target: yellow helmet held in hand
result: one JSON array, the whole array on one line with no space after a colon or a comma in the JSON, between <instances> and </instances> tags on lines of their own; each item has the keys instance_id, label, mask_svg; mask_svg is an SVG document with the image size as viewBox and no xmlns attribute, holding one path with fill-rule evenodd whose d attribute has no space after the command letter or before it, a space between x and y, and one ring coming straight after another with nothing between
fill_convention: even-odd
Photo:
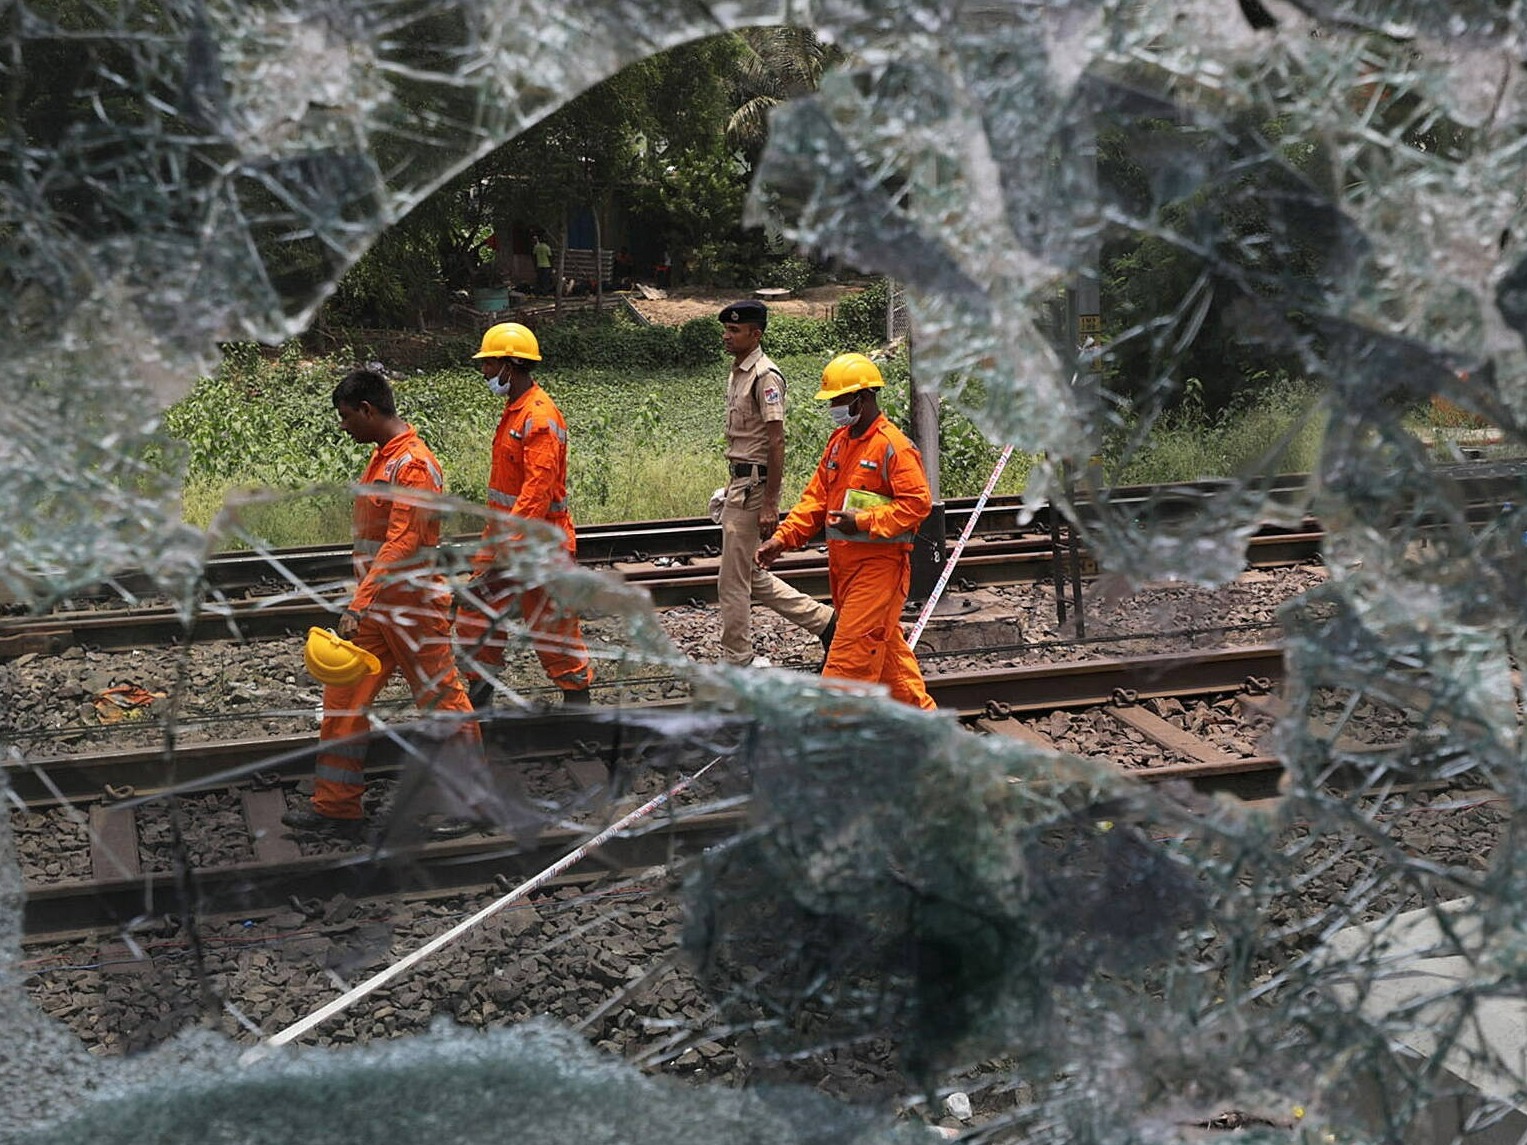
<instances>
[{"instance_id":1,"label":"yellow helmet held in hand","mask_svg":"<svg viewBox=\"0 0 1527 1145\"><path fill-rule=\"evenodd\" d=\"M316 680L327 685L348 686L367 676L379 673L382 666L377 657L368 651L326 629L310 627L305 645L304 658L307 670Z\"/></svg>"},{"instance_id":2,"label":"yellow helmet held in hand","mask_svg":"<svg viewBox=\"0 0 1527 1145\"><path fill-rule=\"evenodd\" d=\"M833 359L823 370L822 387L815 396L819 400L828 400L842 395L884 386L883 377L874 362L861 353L845 353Z\"/></svg>"},{"instance_id":3,"label":"yellow helmet held in hand","mask_svg":"<svg viewBox=\"0 0 1527 1145\"><path fill-rule=\"evenodd\" d=\"M519 323L497 323L484 333L479 352L473 355L474 360L484 358L514 358L535 361L541 360L538 341L530 329Z\"/></svg>"}]
</instances>

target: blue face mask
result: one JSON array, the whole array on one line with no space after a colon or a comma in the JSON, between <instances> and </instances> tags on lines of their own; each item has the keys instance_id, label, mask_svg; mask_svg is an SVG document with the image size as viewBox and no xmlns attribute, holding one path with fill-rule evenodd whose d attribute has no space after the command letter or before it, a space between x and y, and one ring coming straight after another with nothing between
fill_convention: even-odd
<instances>
[{"instance_id":1,"label":"blue face mask","mask_svg":"<svg viewBox=\"0 0 1527 1145\"><path fill-rule=\"evenodd\" d=\"M834 424L839 427L849 427L857 420L858 414L855 408L857 401L841 406L828 406L828 413Z\"/></svg>"}]
</instances>

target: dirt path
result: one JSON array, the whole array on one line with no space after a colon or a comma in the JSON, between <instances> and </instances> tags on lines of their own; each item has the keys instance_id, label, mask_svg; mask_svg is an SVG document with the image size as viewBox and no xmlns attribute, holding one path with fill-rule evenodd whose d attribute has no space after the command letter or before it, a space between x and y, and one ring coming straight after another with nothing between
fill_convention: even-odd
<instances>
[{"instance_id":1,"label":"dirt path","mask_svg":"<svg viewBox=\"0 0 1527 1145\"><path fill-rule=\"evenodd\" d=\"M680 287L666 292L667 297L659 299L645 299L637 292L631 292L630 300L637 310L654 323L677 326L697 317L715 316L727 303L749 296L746 291L702 287ZM862 291L863 284L854 283L811 287L795 293L791 298L769 303L771 313L816 318L830 318L836 305L844 296Z\"/></svg>"}]
</instances>

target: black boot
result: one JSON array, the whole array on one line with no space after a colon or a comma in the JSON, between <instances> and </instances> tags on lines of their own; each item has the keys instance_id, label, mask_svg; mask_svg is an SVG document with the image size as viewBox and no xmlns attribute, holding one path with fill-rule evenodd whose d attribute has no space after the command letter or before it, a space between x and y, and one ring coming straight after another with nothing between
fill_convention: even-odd
<instances>
[{"instance_id":1,"label":"black boot","mask_svg":"<svg viewBox=\"0 0 1527 1145\"><path fill-rule=\"evenodd\" d=\"M310 807L303 807L286 811L280 819L283 824L298 831L305 832L324 833L347 838L358 838L365 828L365 819L345 820L322 815Z\"/></svg>"},{"instance_id":2,"label":"black boot","mask_svg":"<svg viewBox=\"0 0 1527 1145\"><path fill-rule=\"evenodd\" d=\"M563 706L589 706L591 702L588 687L578 689L570 689L562 691L562 700Z\"/></svg>"},{"instance_id":3,"label":"black boot","mask_svg":"<svg viewBox=\"0 0 1527 1145\"><path fill-rule=\"evenodd\" d=\"M838 616L836 612L834 612L827 625L819 635L819 639L825 651L830 651L833 639L835 634Z\"/></svg>"},{"instance_id":4,"label":"black boot","mask_svg":"<svg viewBox=\"0 0 1527 1145\"><path fill-rule=\"evenodd\" d=\"M473 679L468 686L468 698L474 710L479 712L487 710L492 707L494 695L493 681L486 679Z\"/></svg>"},{"instance_id":5,"label":"black boot","mask_svg":"<svg viewBox=\"0 0 1527 1145\"><path fill-rule=\"evenodd\" d=\"M836 612L834 612L826 628L818 635L824 649L824 656L816 671L820 675L825 667L827 656L830 652L833 639L835 634L838 617Z\"/></svg>"}]
</instances>

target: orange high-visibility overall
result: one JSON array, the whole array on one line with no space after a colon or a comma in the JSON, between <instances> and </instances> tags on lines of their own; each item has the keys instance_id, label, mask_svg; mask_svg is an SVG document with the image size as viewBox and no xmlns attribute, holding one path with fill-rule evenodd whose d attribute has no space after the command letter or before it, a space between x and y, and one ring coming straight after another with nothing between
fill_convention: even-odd
<instances>
[{"instance_id":1,"label":"orange high-visibility overall","mask_svg":"<svg viewBox=\"0 0 1527 1145\"><path fill-rule=\"evenodd\" d=\"M512 523L513 518L541 519L560 527L567 538L564 547L570 561L576 556L576 535L567 500L567 430L562 414L549 395L533 382L528 390L504 409L494 440L488 492L489 508L496 511L485 527L481 546L473 559L473 601L463 602L456 620L456 640L473 666L502 666L508 639L502 626L505 613L516 608L531 631L535 651L550 679L565 691L587 689L594 676L577 616L560 610L550 595L539 587L525 588L506 574L493 571L504 545L520 538Z\"/></svg>"},{"instance_id":2,"label":"orange high-visibility overall","mask_svg":"<svg viewBox=\"0 0 1527 1145\"><path fill-rule=\"evenodd\" d=\"M383 670L350 686L326 685L312 806L317 813L336 819L363 818L364 760L369 722L366 710L396 670L402 670L421 712L472 714L472 709L451 652L449 615L450 595L443 578L433 571L433 559L441 530L437 512L418 497L443 493L443 477L435 456L411 427L376 449L359 482L365 487L355 500L353 512L353 563L359 582L348 608L362 615L353 641L379 658ZM464 750L481 754L480 728L468 719L448 731Z\"/></svg>"},{"instance_id":3,"label":"orange high-visibility overall","mask_svg":"<svg viewBox=\"0 0 1527 1145\"><path fill-rule=\"evenodd\" d=\"M827 511L843 509L848 490L858 489L889 498L889 502L857 512L860 531L851 534L827 527L830 590L839 621L822 675L885 684L894 698L920 708L934 709L914 654L902 634L900 619L909 587L911 546L917 528L931 510L931 495L918 450L905 435L880 414L859 438L851 437L849 428L837 428L828 440L823 457L800 499L775 534L788 549L799 548L825 526Z\"/></svg>"}]
</instances>

